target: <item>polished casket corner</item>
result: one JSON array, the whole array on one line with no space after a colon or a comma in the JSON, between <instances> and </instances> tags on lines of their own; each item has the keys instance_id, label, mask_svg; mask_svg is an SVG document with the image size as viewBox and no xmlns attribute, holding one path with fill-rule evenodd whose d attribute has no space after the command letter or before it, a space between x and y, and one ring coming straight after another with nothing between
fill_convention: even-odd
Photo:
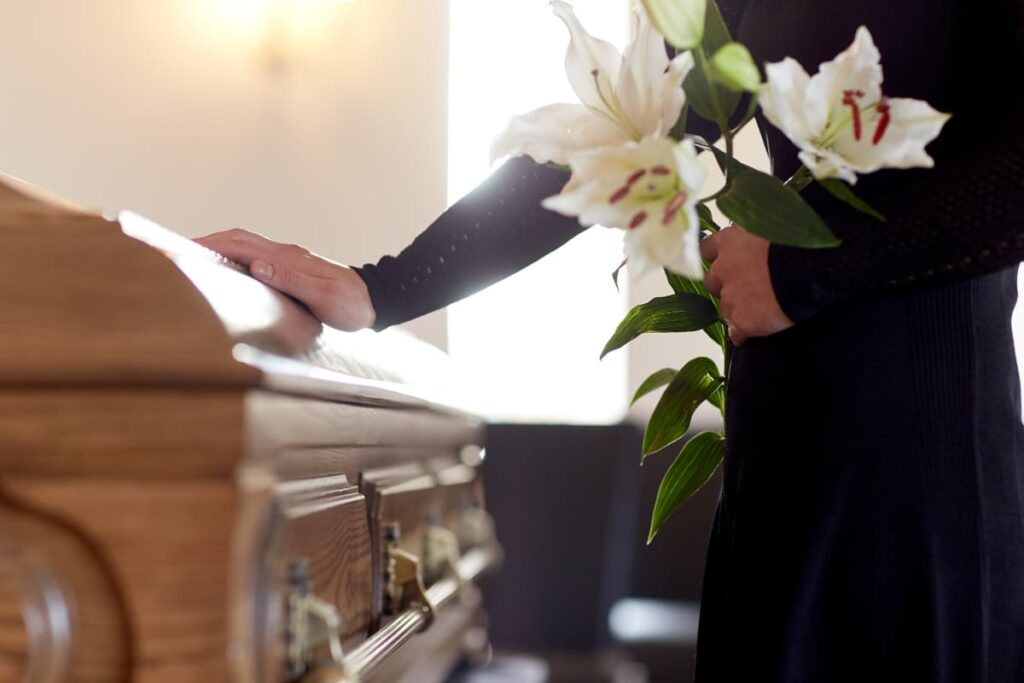
<instances>
[{"instance_id":1,"label":"polished casket corner","mask_svg":"<svg viewBox=\"0 0 1024 683\"><path fill-rule=\"evenodd\" d=\"M479 638L483 619L475 578L498 563L501 554L485 509L480 474L484 427L450 388L444 354L399 333L344 334L324 328L297 303L252 279L233 263L170 231L129 212L110 220L0 176L0 523L0 681L374 680L439 681Z\"/></svg>"}]
</instances>

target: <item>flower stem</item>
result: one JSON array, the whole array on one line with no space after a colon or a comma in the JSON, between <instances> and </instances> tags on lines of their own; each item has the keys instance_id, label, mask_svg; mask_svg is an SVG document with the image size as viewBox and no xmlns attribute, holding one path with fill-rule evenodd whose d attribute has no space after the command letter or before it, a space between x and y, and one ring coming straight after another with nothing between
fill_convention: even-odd
<instances>
[{"instance_id":1,"label":"flower stem","mask_svg":"<svg viewBox=\"0 0 1024 683\"><path fill-rule=\"evenodd\" d=\"M797 170L785 183L786 186L791 188L796 191L799 192L812 182L813 177L809 170L806 166L801 165Z\"/></svg>"},{"instance_id":2,"label":"flower stem","mask_svg":"<svg viewBox=\"0 0 1024 683\"><path fill-rule=\"evenodd\" d=\"M740 132L755 116L759 104L758 95L755 93L751 93L747 109L741 122L737 125L731 131L734 136Z\"/></svg>"}]
</instances>

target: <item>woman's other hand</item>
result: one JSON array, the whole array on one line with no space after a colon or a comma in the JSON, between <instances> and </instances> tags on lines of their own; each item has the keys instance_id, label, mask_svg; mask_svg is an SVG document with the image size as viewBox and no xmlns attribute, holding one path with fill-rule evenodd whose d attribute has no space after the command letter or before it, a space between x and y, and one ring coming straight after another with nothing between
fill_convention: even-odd
<instances>
[{"instance_id":1,"label":"woman's other hand","mask_svg":"<svg viewBox=\"0 0 1024 683\"><path fill-rule=\"evenodd\" d=\"M771 335L791 327L793 323L782 310L777 300L771 281L768 265L769 242L734 226L729 226L704 239L701 244L701 256L711 264L705 278L705 285L709 292L720 298L720 309L728 324L729 335L734 344L741 345L749 338Z\"/></svg>"},{"instance_id":2,"label":"woman's other hand","mask_svg":"<svg viewBox=\"0 0 1024 683\"><path fill-rule=\"evenodd\" d=\"M248 267L253 277L302 302L322 322L340 330L353 331L373 326L376 316L365 283L352 269L313 254L301 246L276 242L244 229L231 229L195 239L198 243Z\"/></svg>"}]
</instances>

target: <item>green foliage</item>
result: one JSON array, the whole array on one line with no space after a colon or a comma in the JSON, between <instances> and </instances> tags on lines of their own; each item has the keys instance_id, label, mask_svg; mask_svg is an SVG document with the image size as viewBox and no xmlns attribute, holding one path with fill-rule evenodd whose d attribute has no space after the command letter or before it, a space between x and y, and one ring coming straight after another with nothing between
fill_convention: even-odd
<instances>
[{"instance_id":1,"label":"green foliage","mask_svg":"<svg viewBox=\"0 0 1024 683\"><path fill-rule=\"evenodd\" d=\"M723 384L708 398L708 402L715 406L724 417L725 409L725 401L726 395L725 388L725 384Z\"/></svg>"},{"instance_id":2,"label":"green foliage","mask_svg":"<svg viewBox=\"0 0 1024 683\"><path fill-rule=\"evenodd\" d=\"M707 64L704 55L712 55L732 40L729 32L715 2L710 2L707 8L703 41L700 48L694 51L696 66L689 73L684 81L684 89L687 95L687 102L702 118L716 123L723 128L727 127L729 119L740 101L740 94L714 82L711 77L712 68Z\"/></svg>"},{"instance_id":3,"label":"green foliage","mask_svg":"<svg viewBox=\"0 0 1024 683\"><path fill-rule=\"evenodd\" d=\"M629 311L605 346L601 354L602 358L610 352L623 346L641 334L652 332L682 332L700 330L710 325L718 320L718 312L712 301L697 295L684 293L655 298L648 302L635 307Z\"/></svg>"},{"instance_id":4,"label":"green foliage","mask_svg":"<svg viewBox=\"0 0 1024 683\"><path fill-rule=\"evenodd\" d=\"M709 398L724 383L716 364L710 358L698 357L684 365L669 384L663 393L648 422L643 439L642 459L683 437L688 429L693 413L699 405Z\"/></svg>"},{"instance_id":5,"label":"green foliage","mask_svg":"<svg viewBox=\"0 0 1024 683\"><path fill-rule=\"evenodd\" d=\"M886 222L885 217L865 202L853 192L852 188L844 182L838 179L830 178L818 182L825 189L836 198L858 211L867 215L881 222Z\"/></svg>"},{"instance_id":6,"label":"green foliage","mask_svg":"<svg viewBox=\"0 0 1024 683\"><path fill-rule=\"evenodd\" d=\"M773 176L742 165L732 161L734 169L730 176L728 189L717 199L717 206L729 219L749 232L778 244L808 248L834 247L840 243L817 213L802 199L798 193Z\"/></svg>"},{"instance_id":7,"label":"green foliage","mask_svg":"<svg viewBox=\"0 0 1024 683\"><path fill-rule=\"evenodd\" d=\"M703 487L711 477L724 458L724 436L716 432L702 432L691 439L683 448L664 476L660 485L653 510L648 540L649 545L666 520L687 500Z\"/></svg>"},{"instance_id":8,"label":"green foliage","mask_svg":"<svg viewBox=\"0 0 1024 683\"><path fill-rule=\"evenodd\" d=\"M671 45L681 50L692 49L700 44L703 36L707 6L707 0L643 0L643 4L653 25Z\"/></svg>"},{"instance_id":9,"label":"green foliage","mask_svg":"<svg viewBox=\"0 0 1024 683\"><path fill-rule=\"evenodd\" d=\"M699 203L697 206L697 210L702 229L707 230L710 232L718 232L721 228L715 221L710 208L705 203Z\"/></svg>"},{"instance_id":10,"label":"green foliage","mask_svg":"<svg viewBox=\"0 0 1024 683\"><path fill-rule=\"evenodd\" d=\"M641 384L635 393L631 401L630 406L634 404L645 395L661 387L670 383L677 373L677 371L671 368L664 368L653 373L646 379Z\"/></svg>"},{"instance_id":11,"label":"green foliage","mask_svg":"<svg viewBox=\"0 0 1024 683\"><path fill-rule=\"evenodd\" d=\"M757 92L761 83L760 74L747 48L739 42L729 42L715 52L710 61L712 79L731 90L739 92Z\"/></svg>"},{"instance_id":12,"label":"green foliage","mask_svg":"<svg viewBox=\"0 0 1024 683\"><path fill-rule=\"evenodd\" d=\"M702 282L692 280L666 269L665 274L668 282L673 291L679 294L695 294L708 299L718 311L718 303L706 289ZM714 341L721 346L724 342L726 333L724 324L719 319L704 328L704 332Z\"/></svg>"}]
</instances>

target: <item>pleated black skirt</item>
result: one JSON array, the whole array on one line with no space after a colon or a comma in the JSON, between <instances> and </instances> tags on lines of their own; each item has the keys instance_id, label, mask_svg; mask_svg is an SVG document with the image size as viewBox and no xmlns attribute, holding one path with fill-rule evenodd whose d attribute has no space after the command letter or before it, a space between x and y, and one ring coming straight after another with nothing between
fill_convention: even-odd
<instances>
[{"instance_id":1,"label":"pleated black skirt","mask_svg":"<svg viewBox=\"0 0 1024 683\"><path fill-rule=\"evenodd\" d=\"M703 592L697 681L816 683L883 681L1013 683L1024 681L1024 450L1019 381L1010 322L1017 295L1016 267L964 282L839 307L776 336L751 341L735 353L727 406L728 441L722 494L712 535Z\"/></svg>"}]
</instances>

